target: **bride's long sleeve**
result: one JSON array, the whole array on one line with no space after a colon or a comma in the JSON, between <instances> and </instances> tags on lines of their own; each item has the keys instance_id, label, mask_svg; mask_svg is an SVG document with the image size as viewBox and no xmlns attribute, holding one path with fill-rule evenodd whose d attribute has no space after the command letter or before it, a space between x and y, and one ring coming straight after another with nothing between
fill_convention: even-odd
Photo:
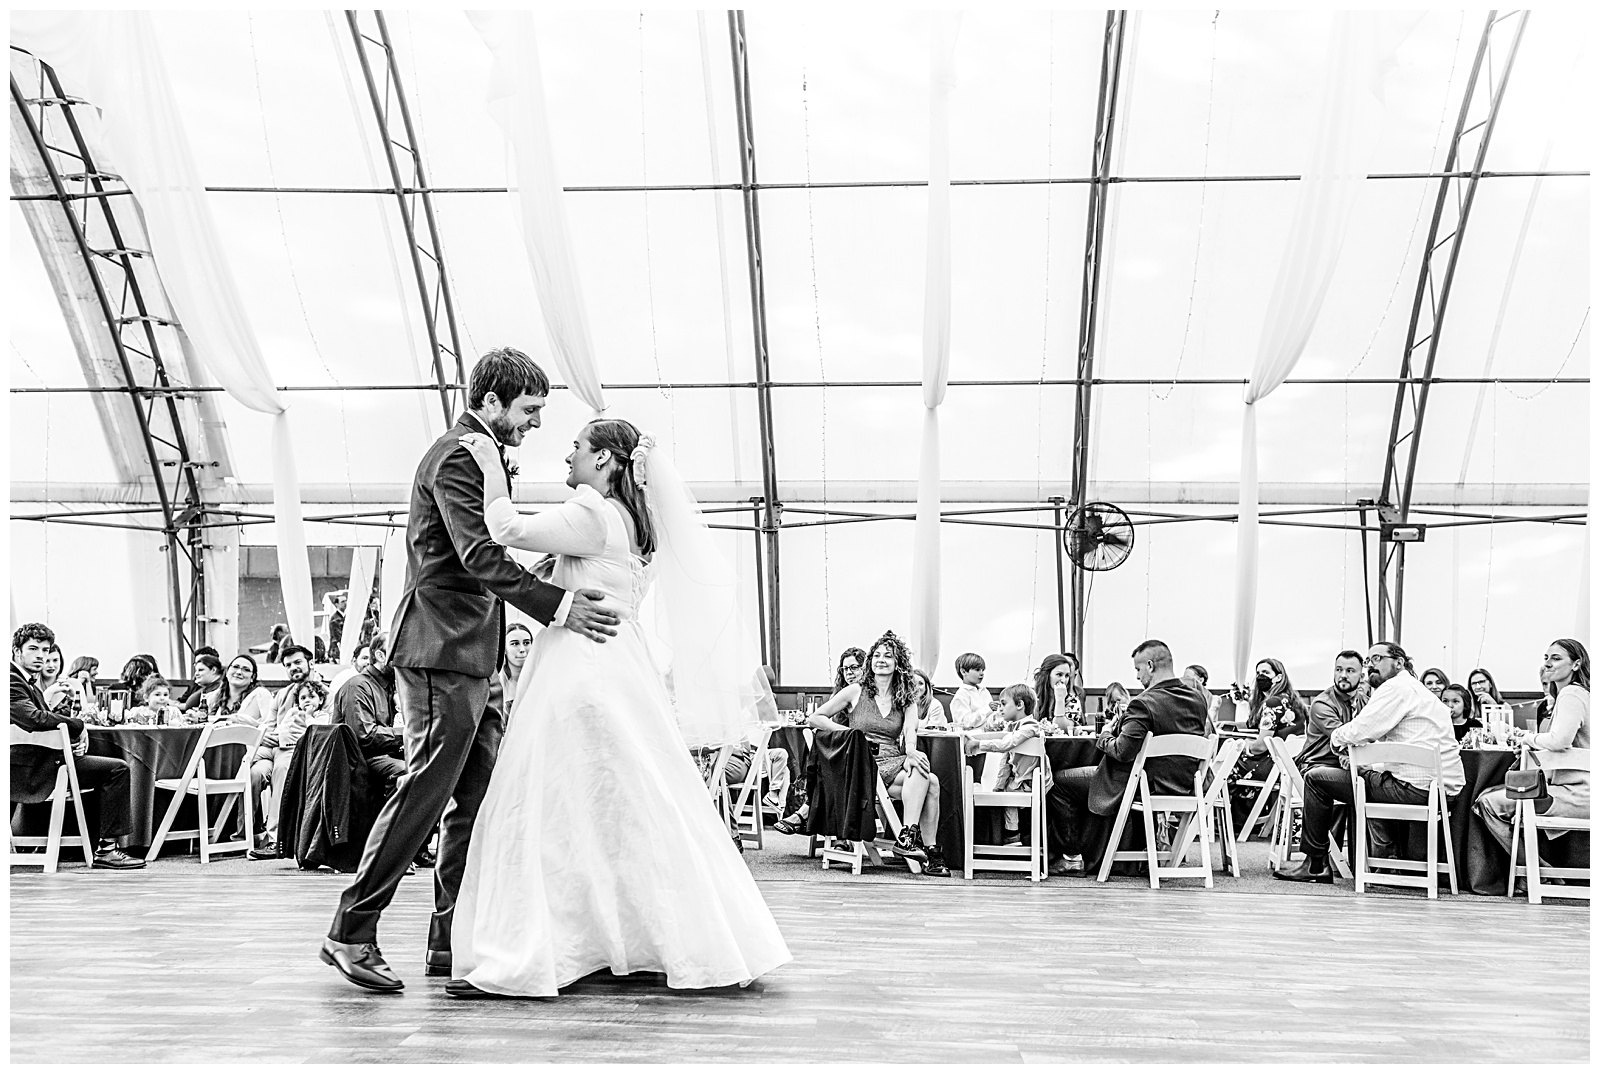
<instances>
[{"instance_id":1,"label":"bride's long sleeve","mask_svg":"<svg viewBox=\"0 0 1600 1074\"><path fill-rule=\"evenodd\" d=\"M534 517L519 515L509 498L501 497L493 500L485 507L485 519L491 538L500 545L538 553L554 553L592 557L604 551L607 531L605 519L601 512L610 509L599 494L587 486L581 486L578 494L559 506L544 510Z\"/></svg>"}]
</instances>

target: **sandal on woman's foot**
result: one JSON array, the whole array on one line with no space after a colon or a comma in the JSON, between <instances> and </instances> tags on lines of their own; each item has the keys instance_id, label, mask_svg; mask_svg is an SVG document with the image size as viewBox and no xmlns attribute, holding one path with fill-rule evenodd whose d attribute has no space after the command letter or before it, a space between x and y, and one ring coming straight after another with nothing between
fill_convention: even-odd
<instances>
[{"instance_id":1,"label":"sandal on woman's foot","mask_svg":"<svg viewBox=\"0 0 1600 1074\"><path fill-rule=\"evenodd\" d=\"M772 828L781 834L792 835L799 833L799 825L803 822L797 814L779 820L773 823Z\"/></svg>"}]
</instances>

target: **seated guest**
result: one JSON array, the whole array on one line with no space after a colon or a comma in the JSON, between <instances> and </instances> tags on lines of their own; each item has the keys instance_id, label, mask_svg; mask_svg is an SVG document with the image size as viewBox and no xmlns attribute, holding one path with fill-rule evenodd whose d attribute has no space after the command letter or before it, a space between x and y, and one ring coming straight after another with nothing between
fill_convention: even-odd
<instances>
[{"instance_id":1,"label":"seated guest","mask_svg":"<svg viewBox=\"0 0 1600 1074\"><path fill-rule=\"evenodd\" d=\"M406 769L403 734L395 725L395 674L387 660L387 634L379 633L370 644L371 662L366 671L347 680L333 697L331 708L335 721L349 727L355 735L363 756L381 788L382 798L387 798Z\"/></svg>"},{"instance_id":2,"label":"seated guest","mask_svg":"<svg viewBox=\"0 0 1600 1074\"><path fill-rule=\"evenodd\" d=\"M221 677L220 670L221 666L220 653L213 646L202 646L195 649L191 663L191 683L178 700L179 708L185 712L205 707L205 695L215 690L220 683ZM214 679L208 677L208 684L203 685L200 681L196 669L199 659L205 655L216 661L217 673Z\"/></svg>"},{"instance_id":3,"label":"seated guest","mask_svg":"<svg viewBox=\"0 0 1600 1074\"><path fill-rule=\"evenodd\" d=\"M1450 709L1452 725L1459 744L1471 731L1482 728L1483 724L1477 715L1471 694L1466 687L1456 684L1449 684L1440 697Z\"/></svg>"},{"instance_id":4,"label":"seated guest","mask_svg":"<svg viewBox=\"0 0 1600 1074\"><path fill-rule=\"evenodd\" d=\"M170 684L157 673L146 677L137 695L139 703L127 712L126 723L163 726L168 725L180 725L188 722L171 696Z\"/></svg>"},{"instance_id":5,"label":"seated guest","mask_svg":"<svg viewBox=\"0 0 1600 1074\"><path fill-rule=\"evenodd\" d=\"M58 645L52 643L46 652L43 663L35 680L35 685L53 711L61 711L64 715L69 713L63 711L70 701L70 684L62 681L64 659Z\"/></svg>"},{"instance_id":6,"label":"seated guest","mask_svg":"<svg viewBox=\"0 0 1600 1074\"><path fill-rule=\"evenodd\" d=\"M280 693L289 695L290 705L276 717L272 730L275 745L266 748L264 737L251 766L252 792L260 828L255 837L255 845L246 850L247 856L253 859L276 857L278 822L282 808L282 793L295 749L310 723L319 721L328 704L328 692L320 680L307 679L287 687ZM262 792L269 784L272 790L264 818L260 810Z\"/></svg>"},{"instance_id":7,"label":"seated guest","mask_svg":"<svg viewBox=\"0 0 1600 1074\"><path fill-rule=\"evenodd\" d=\"M1235 822L1241 825L1247 820L1260 792L1261 787L1241 785L1238 779L1263 780L1271 773L1273 764L1264 741L1269 737L1281 739L1306 735L1307 711L1305 703L1294 688L1283 663L1275 658L1267 658L1257 662L1246 727L1257 732L1256 738L1247 743L1245 752L1234 771L1230 794Z\"/></svg>"},{"instance_id":8,"label":"seated guest","mask_svg":"<svg viewBox=\"0 0 1600 1074\"><path fill-rule=\"evenodd\" d=\"M986 662L979 654L968 652L956 657L955 666L961 684L951 699L950 718L956 728L968 730L978 730L986 726L990 719L993 701L988 691L983 689L982 684L986 671Z\"/></svg>"},{"instance_id":9,"label":"seated guest","mask_svg":"<svg viewBox=\"0 0 1600 1074\"><path fill-rule=\"evenodd\" d=\"M227 664L221 688L208 696L207 708L209 717L222 723L258 726L270 719L274 710L274 701L272 692L259 684L259 671L254 657L242 652Z\"/></svg>"},{"instance_id":10,"label":"seated guest","mask_svg":"<svg viewBox=\"0 0 1600 1074\"><path fill-rule=\"evenodd\" d=\"M146 654L137 654L129 659L122 670L116 687L127 692L132 703L145 679L154 674L159 674L159 669L153 656Z\"/></svg>"},{"instance_id":11,"label":"seated guest","mask_svg":"<svg viewBox=\"0 0 1600 1074\"><path fill-rule=\"evenodd\" d=\"M1335 657L1332 686L1315 697L1308 708L1305 743L1295 761L1302 774L1316 767L1341 768L1341 758L1333 749L1331 738L1333 730L1349 722L1364 707L1369 695L1363 672L1363 657L1353 650L1344 650Z\"/></svg>"},{"instance_id":12,"label":"seated guest","mask_svg":"<svg viewBox=\"0 0 1600 1074\"><path fill-rule=\"evenodd\" d=\"M73 661L62 681L67 684L70 691L65 700L52 706L53 710L61 714L83 719L87 722L98 723L102 721L95 685L99 662L94 657L80 656Z\"/></svg>"},{"instance_id":13,"label":"seated guest","mask_svg":"<svg viewBox=\"0 0 1600 1074\"><path fill-rule=\"evenodd\" d=\"M1132 699L1130 692L1119 682L1113 681L1107 685L1104 694L1103 724L1118 720L1125 714Z\"/></svg>"},{"instance_id":14,"label":"seated guest","mask_svg":"<svg viewBox=\"0 0 1600 1074\"><path fill-rule=\"evenodd\" d=\"M1534 734L1517 727L1510 732L1511 743L1515 748L1554 751L1590 748L1590 659L1585 646L1573 639L1558 639L1547 648L1541 675L1547 698L1552 699L1550 716ZM1547 775L1547 791L1552 801L1544 816L1590 818L1590 773L1585 771L1558 771ZM1509 852L1516 801L1507 797L1504 785L1486 790L1475 802L1475 809L1496 841Z\"/></svg>"},{"instance_id":15,"label":"seated guest","mask_svg":"<svg viewBox=\"0 0 1600 1074\"><path fill-rule=\"evenodd\" d=\"M867 656L864 650L851 646L842 652L837 665L833 688L836 693L848 686L859 682L867 661Z\"/></svg>"},{"instance_id":16,"label":"seated guest","mask_svg":"<svg viewBox=\"0 0 1600 1074\"><path fill-rule=\"evenodd\" d=\"M508 720L514 706L518 684L533 642L532 630L524 623L513 623L506 628L504 639L504 661L501 673L503 692L502 711Z\"/></svg>"},{"instance_id":17,"label":"seated guest","mask_svg":"<svg viewBox=\"0 0 1600 1074\"><path fill-rule=\"evenodd\" d=\"M1410 659L1398 644L1380 641L1369 649L1367 679L1373 693L1358 715L1330 733L1334 750L1343 752L1350 746L1378 742L1404 743L1440 751L1442 789L1447 796L1458 794L1465 785L1464 770L1446 706L1414 677ZM1273 873L1275 878L1296 882L1333 883L1328 860L1329 835L1335 802L1354 804L1354 790L1347 770L1318 767L1306 772L1301 846L1306 855L1301 861ZM1398 804L1426 804L1428 797L1425 787L1433 772L1408 764L1398 763L1362 770L1368 802ZM1373 820L1368 824L1374 857L1394 857L1393 840L1387 821Z\"/></svg>"},{"instance_id":18,"label":"seated guest","mask_svg":"<svg viewBox=\"0 0 1600 1074\"><path fill-rule=\"evenodd\" d=\"M1450 683L1450 678L1443 670L1436 668L1428 668L1420 677L1422 685L1437 697L1443 700L1443 691Z\"/></svg>"},{"instance_id":19,"label":"seated guest","mask_svg":"<svg viewBox=\"0 0 1600 1074\"><path fill-rule=\"evenodd\" d=\"M1495 680L1485 668L1473 669L1467 680L1467 686L1473 698L1475 716L1482 724L1484 717L1484 708L1488 705L1503 705L1507 704L1497 687Z\"/></svg>"},{"instance_id":20,"label":"seated guest","mask_svg":"<svg viewBox=\"0 0 1600 1074\"><path fill-rule=\"evenodd\" d=\"M1037 700L1031 688L1025 684L1017 684L1002 690L1000 717L1004 721L1005 733L1003 738L981 741L969 738L965 740L965 753L1000 752L1006 754L992 788L996 792L1032 791L1036 777L1040 779L1043 790L1049 792L1052 774L1048 764L1041 766L1039 758L1029 754L1019 755L1013 751L1030 740L1042 738L1044 733L1035 710ZM1020 807L1006 806L1003 818L1002 845L1021 845Z\"/></svg>"},{"instance_id":21,"label":"seated guest","mask_svg":"<svg viewBox=\"0 0 1600 1074\"><path fill-rule=\"evenodd\" d=\"M370 642L364 642L357 645L353 654L351 667L358 674L367 670L371 663Z\"/></svg>"},{"instance_id":22,"label":"seated guest","mask_svg":"<svg viewBox=\"0 0 1600 1074\"><path fill-rule=\"evenodd\" d=\"M1144 692L1133 698L1120 721L1106 724L1095 744L1104 755L1098 765L1055 771L1054 784L1047 797L1048 829L1053 872L1058 875L1076 867L1071 860L1081 857L1084 872L1098 872L1110 831L1135 761L1148 736L1171 734L1204 735L1206 699L1203 693L1178 679L1169 647L1162 641L1150 639L1133 649L1132 660ZM1152 794L1192 794L1199 761L1189 758L1155 758L1146 766Z\"/></svg>"},{"instance_id":23,"label":"seated guest","mask_svg":"<svg viewBox=\"0 0 1600 1074\"><path fill-rule=\"evenodd\" d=\"M220 659L211 653L196 652L192 672L193 686L179 707L186 714L193 713L207 718L214 706L215 695L223 689L224 670Z\"/></svg>"},{"instance_id":24,"label":"seated guest","mask_svg":"<svg viewBox=\"0 0 1600 1074\"><path fill-rule=\"evenodd\" d=\"M88 756L88 731L84 722L52 712L34 682L47 653L56 643L54 632L43 623L26 623L14 631L10 675L10 723L32 733L65 726L71 739L79 788L85 792L82 801L90 831L85 833L94 844L93 866L116 869L144 868L144 860L128 856L117 847L117 839L132 832L128 764L120 759ZM36 803L46 801L54 791L58 772L64 763L60 749L33 745L11 747L10 800L15 803Z\"/></svg>"},{"instance_id":25,"label":"seated guest","mask_svg":"<svg viewBox=\"0 0 1600 1074\"><path fill-rule=\"evenodd\" d=\"M926 756L916 748L917 723L909 653L894 632L888 631L872 646L868 673L861 675L859 682L845 686L809 717L810 726L818 730L859 729L876 748L877 770L890 796L903 801L905 822L893 848L897 854L924 862L924 872L931 876L949 876L940 844L923 844L923 831L937 838L939 819L939 782ZM842 714L847 722L840 724L831 718Z\"/></svg>"},{"instance_id":26,"label":"seated guest","mask_svg":"<svg viewBox=\"0 0 1600 1074\"><path fill-rule=\"evenodd\" d=\"M1181 675L1182 681L1206 695L1208 699L1207 734L1214 733L1217 721L1217 714L1221 701L1220 696L1213 695L1208 691L1209 673L1203 665L1191 664L1186 667Z\"/></svg>"},{"instance_id":27,"label":"seated guest","mask_svg":"<svg viewBox=\"0 0 1600 1074\"><path fill-rule=\"evenodd\" d=\"M1064 732L1073 733L1083 722L1081 683L1077 682L1078 664L1073 654L1052 654L1045 657L1036 672L1033 687L1038 703L1039 718Z\"/></svg>"},{"instance_id":28,"label":"seated guest","mask_svg":"<svg viewBox=\"0 0 1600 1074\"><path fill-rule=\"evenodd\" d=\"M943 704L934 695L933 685L928 675L922 671L913 669L914 688L913 697L918 711L919 727L926 729L948 729L949 723Z\"/></svg>"},{"instance_id":29,"label":"seated guest","mask_svg":"<svg viewBox=\"0 0 1600 1074\"><path fill-rule=\"evenodd\" d=\"M769 746L766 752L766 772L764 777L768 782L769 792L763 804L773 808L781 808L788 795L790 781L787 750L781 747ZM724 781L731 790L742 785L748 777L755 752L755 746L747 741L740 743L730 754L724 771Z\"/></svg>"}]
</instances>

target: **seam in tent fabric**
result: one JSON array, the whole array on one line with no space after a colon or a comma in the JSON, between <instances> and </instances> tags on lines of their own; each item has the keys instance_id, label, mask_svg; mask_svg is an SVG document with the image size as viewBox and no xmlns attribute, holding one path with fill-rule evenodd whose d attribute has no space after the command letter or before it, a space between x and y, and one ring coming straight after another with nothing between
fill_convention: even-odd
<instances>
[{"instance_id":1,"label":"seam in tent fabric","mask_svg":"<svg viewBox=\"0 0 1600 1074\"><path fill-rule=\"evenodd\" d=\"M820 386L820 430L819 441L823 519L829 518L827 462L827 382L821 321L820 294L817 266L814 212L814 192L812 188L808 67L801 61L801 97L808 236L816 347ZM831 657L835 650L831 639L829 534L830 526L822 524L823 600L825 650Z\"/></svg>"},{"instance_id":2,"label":"seam in tent fabric","mask_svg":"<svg viewBox=\"0 0 1600 1074\"><path fill-rule=\"evenodd\" d=\"M1042 290L1043 301L1039 389L1036 395L1035 446L1035 502L1042 502L1042 453L1044 437L1044 383L1048 376L1049 338L1051 293L1050 282L1052 225L1052 199L1055 183L1045 185L1044 248ZM1046 177L1053 177L1053 160L1055 97L1055 37L1054 14L1052 10L1047 20ZM1030 610L1026 665L1034 666L1033 654L1038 634L1038 610L1039 590L1038 571L1040 542L1037 532L1032 545L1032 582L1030 586Z\"/></svg>"}]
</instances>

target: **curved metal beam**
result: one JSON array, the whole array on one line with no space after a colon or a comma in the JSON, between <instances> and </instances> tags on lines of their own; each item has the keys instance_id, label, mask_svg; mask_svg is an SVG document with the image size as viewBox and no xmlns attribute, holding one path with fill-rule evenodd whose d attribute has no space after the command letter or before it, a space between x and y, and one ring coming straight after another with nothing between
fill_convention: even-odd
<instances>
[{"instance_id":1,"label":"curved metal beam","mask_svg":"<svg viewBox=\"0 0 1600 1074\"><path fill-rule=\"evenodd\" d=\"M1422 431L1435 363L1462 244L1492 136L1529 12L1488 12L1451 141L1432 217L1402 355L1382 487L1377 507L1383 527L1379 543L1377 632L1380 638L1399 642L1402 629L1405 544L1389 539L1394 527L1408 522ZM1471 170L1457 171L1461 158L1472 157ZM1422 368L1420 375L1413 371L1420 357Z\"/></svg>"},{"instance_id":2,"label":"curved metal beam","mask_svg":"<svg viewBox=\"0 0 1600 1074\"><path fill-rule=\"evenodd\" d=\"M466 380L454 306L436 218L421 152L383 11L373 11L375 37L361 28L361 13L351 9L345 12L373 109L409 249L446 427L456 420L451 384ZM373 51L381 53L385 81L380 89L371 55ZM399 141L390 124L390 107L399 114L404 141ZM417 218L419 205L426 234L420 232ZM447 337L441 335L441 316ZM409 164L402 167L401 153Z\"/></svg>"},{"instance_id":3,"label":"curved metal beam","mask_svg":"<svg viewBox=\"0 0 1600 1074\"><path fill-rule=\"evenodd\" d=\"M1081 299L1070 504L1074 511L1083 508L1087 498L1095 339L1099 321L1100 282L1112 164L1112 148L1122 64L1126 11L1107 11L1104 31L1101 69L1087 217ZM1074 562L1071 572L1072 617L1070 650L1082 660L1084 627L1087 613L1087 576L1083 568ZM1056 535L1058 544L1064 531Z\"/></svg>"},{"instance_id":4,"label":"curved metal beam","mask_svg":"<svg viewBox=\"0 0 1600 1074\"><path fill-rule=\"evenodd\" d=\"M66 96L52 67L36 59L41 73L41 96L29 100L13 76L10 80L12 104L29 135L70 228L72 238L88 274L133 409L160 510L167 562L173 657L184 667L194 647L204 643L206 633L204 547L205 504L195 469L208 464L193 459L156 330L160 326L176 326L171 318L151 313L134 262L151 255L130 248L114 207L116 199L102 197L83 201L87 217L79 220L57 155L74 164L73 180L101 193L118 178L98 168L73 109L88 103ZM44 112L56 106L73 143L70 148L56 147L44 135ZM110 246L97 250L89 238L87 214L89 205L97 205ZM135 369L135 354L151 366L150 386L141 384ZM115 302L104 273L120 270ZM143 344L142 350L124 334L129 332Z\"/></svg>"}]
</instances>

